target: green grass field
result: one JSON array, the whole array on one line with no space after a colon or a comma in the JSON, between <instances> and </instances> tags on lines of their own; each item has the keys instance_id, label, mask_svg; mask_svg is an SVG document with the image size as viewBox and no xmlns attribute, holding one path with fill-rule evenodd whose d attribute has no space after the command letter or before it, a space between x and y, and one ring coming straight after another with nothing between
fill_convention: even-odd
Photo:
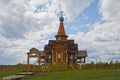
<instances>
[{"instance_id":1,"label":"green grass field","mask_svg":"<svg viewBox=\"0 0 120 80\"><path fill-rule=\"evenodd\" d=\"M19 71L0 71L0 78L1 78L5 76L13 75L21 72Z\"/></svg>"},{"instance_id":2,"label":"green grass field","mask_svg":"<svg viewBox=\"0 0 120 80\"><path fill-rule=\"evenodd\" d=\"M47 72L41 73L41 72L33 74L35 75L33 76L26 77L25 79L22 80L120 80L120 70L80 70L78 71L61 71L51 72Z\"/></svg>"},{"instance_id":3,"label":"green grass field","mask_svg":"<svg viewBox=\"0 0 120 80\"><path fill-rule=\"evenodd\" d=\"M115 64L89 64L83 65L82 70L77 70L71 71L73 70L66 71L62 71L46 72L35 72L33 76L28 76L25 78L21 80L120 80L120 62L119 64L117 63ZM16 74L21 72L21 65L17 65L19 66L1 66L0 69L0 79L5 76L8 76Z\"/></svg>"}]
</instances>

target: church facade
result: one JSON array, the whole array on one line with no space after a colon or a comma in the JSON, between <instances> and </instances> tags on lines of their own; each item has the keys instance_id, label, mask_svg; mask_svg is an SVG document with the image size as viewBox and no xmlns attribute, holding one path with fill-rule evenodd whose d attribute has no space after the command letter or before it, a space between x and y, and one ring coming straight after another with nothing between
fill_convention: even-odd
<instances>
[{"instance_id":1,"label":"church facade","mask_svg":"<svg viewBox=\"0 0 120 80\"><path fill-rule=\"evenodd\" d=\"M39 49L33 48L26 54L28 55L27 62L28 66L30 64L29 62L29 58L32 57L37 57L37 61L39 64L40 65L42 64L40 63L45 63L49 64L58 63L56 64L64 63L68 65L69 66L71 65L69 64L85 63L85 60L87 56L87 51L85 50L78 50L78 44L73 41L75 40L71 39L66 39L68 38L68 34L67 36L64 28L64 19L62 16L59 18L60 22L59 28L57 34L55 36L55 40L49 40L48 45L47 43L44 47L44 50L42 51L37 50ZM44 61L41 60L44 59Z\"/></svg>"}]
</instances>

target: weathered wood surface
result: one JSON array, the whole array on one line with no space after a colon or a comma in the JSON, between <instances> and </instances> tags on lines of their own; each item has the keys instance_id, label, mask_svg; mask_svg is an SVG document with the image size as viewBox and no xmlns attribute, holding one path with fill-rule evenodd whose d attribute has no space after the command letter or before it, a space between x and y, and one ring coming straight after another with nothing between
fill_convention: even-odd
<instances>
[{"instance_id":1,"label":"weathered wood surface","mask_svg":"<svg viewBox=\"0 0 120 80\"><path fill-rule=\"evenodd\" d=\"M19 73L15 75L7 76L2 78L2 80L21 80L22 78L26 78L25 77L30 75L31 77L33 74L33 72L21 72L23 73ZM0 78L0 80L1 80L1 79Z\"/></svg>"},{"instance_id":2,"label":"weathered wood surface","mask_svg":"<svg viewBox=\"0 0 120 80\"><path fill-rule=\"evenodd\" d=\"M31 75L32 77L33 73L34 72L24 72L16 74L19 75L27 75L25 76L30 75Z\"/></svg>"},{"instance_id":3,"label":"weathered wood surface","mask_svg":"<svg viewBox=\"0 0 120 80\"><path fill-rule=\"evenodd\" d=\"M20 80L26 76L24 75L10 75L12 76L7 76L2 78L2 80Z\"/></svg>"}]
</instances>

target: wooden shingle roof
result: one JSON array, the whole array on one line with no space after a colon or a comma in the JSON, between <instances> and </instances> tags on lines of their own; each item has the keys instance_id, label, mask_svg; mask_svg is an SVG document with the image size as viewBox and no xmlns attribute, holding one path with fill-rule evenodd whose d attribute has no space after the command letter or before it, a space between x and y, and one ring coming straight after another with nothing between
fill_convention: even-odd
<instances>
[{"instance_id":1,"label":"wooden shingle roof","mask_svg":"<svg viewBox=\"0 0 120 80\"><path fill-rule=\"evenodd\" d=\"M87 51L85 50L82 50L78 51L77 57L87 57L88 55L87 56Z\"/></svg>"}]
</instances>

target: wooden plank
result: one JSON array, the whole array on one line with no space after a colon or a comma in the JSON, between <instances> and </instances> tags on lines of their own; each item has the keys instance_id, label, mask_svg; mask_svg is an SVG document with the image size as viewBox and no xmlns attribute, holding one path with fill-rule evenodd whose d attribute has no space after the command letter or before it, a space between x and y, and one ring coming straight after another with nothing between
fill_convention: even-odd
<instances>
[{"instance_id":1,"label":"wooden plank","mask_svg":"<svg viewBox=\"0 0 120 80\"><path fill-rule=\"evenodd\" d=\"M21 73L16 74L19 75L31 75L32 77L33 73L34 72L23 72Z\"/></svg>"},{"instance_id":2,"label":"wooden plank","mask_svg":"<svg viewBox=\"0 0 120 80\"><path fill-rule=\"evenodd\" d=\"M24 75L10 75L12 76L7 76L2 78L2 80L20 80L26 76Z\"/></svg>"}]
</instances>

